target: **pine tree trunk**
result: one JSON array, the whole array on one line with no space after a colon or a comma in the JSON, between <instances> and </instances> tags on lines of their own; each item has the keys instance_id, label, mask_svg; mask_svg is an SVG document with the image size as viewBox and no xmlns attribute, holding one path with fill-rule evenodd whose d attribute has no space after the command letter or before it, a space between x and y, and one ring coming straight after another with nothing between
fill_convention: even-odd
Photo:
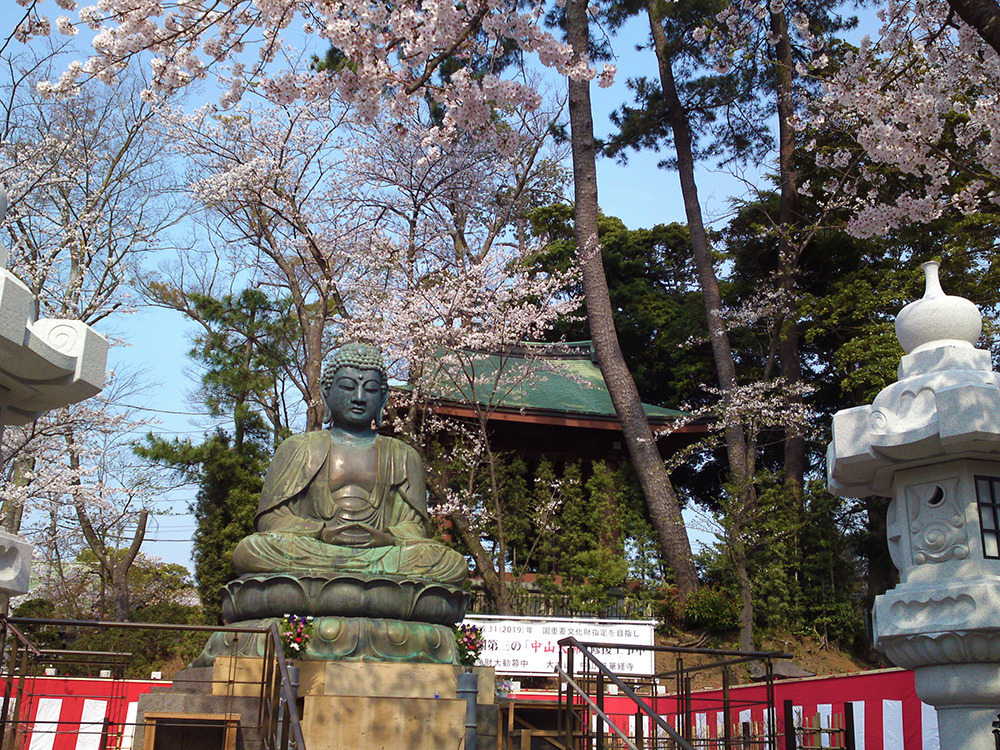
<instances>
[{"instance_id":1,"label":"pine tree trunk","mask_svg":"<svg viewBox=\"0 0 1000 750\"><path fill-rule=\"evenodd\" d=\"M646 0L646 7L658 68L662 93L674 142L679 178L694 259L704 300L708 328L720 389L725 400L736 386L735 362L727 332L722 317L722 301L708 237L701 212L694 169L694 153L688 117L677 90L658 0ZM742 425L730 421L723 428L729 468L729 483L736 497L738 512L752 513L756 506L756 494L753 482L755 466L753 442L748 440ZM753 613L749 578L742 582L742 599L740 643L752 642ZM745 560L740 561L732 558L734 567L745 567Z\"/></svg>"},{"instance_id":2,"label":"pine tree trunk","mask_svg":"<svg viewBox=\"0 0 1000 750\"><path fill-rule=\"evenodd\" d=\"M774 68L778 115L780 196L778 222L780 229L778 244L779 260L779 281L787 314L775 334L780 337L779 350L781 375L788 384L798 384L801 380L801 369L799 339L795 301L797 297L797 272L800 249L792 240L791 234L799 226L798 207L798 177L794 162L794 130L791 123L794 110L792 73L794 64L785 10L771 14L771 33L777 40ZM784 439L784 484L800 505L802 499L804 478L807 466L805 440L799 435L789 434ZM800 516L802 509L798 507L795 518Z\"/></svg>"},{"instance_id":3,"label":"pine tree trunk","mask_svg":"<svg viewBox=\"0 0 1000 750\"><path fill-rule=\"evenodd\" d=\"M598 238L598 211L596 165L596 145L594 140L589 81L571 79L569 83L569 102L575 195L575 235L581 267L588 320L600 367L620 421L625 441L642 488L665 559L674 570L678 592L683 597L696 589L698 582L680 506L648 424L634 381L626 364L618 342ZM586 0L569 0L566 7L567 35L576 59L587 59L589 33Z\"/></svg>"},{"instance_id":4,"label":"pine tree trunk","mask_svg":"<svg viewBox=\"0 0 1000 750\"><path fill-rule=\"evenodd\" d=\"M979 35L1000 55L1000 4L994 0L948 0L949 5L962 19L967 24L976 30Z\"/></svg>"}]
</instances>

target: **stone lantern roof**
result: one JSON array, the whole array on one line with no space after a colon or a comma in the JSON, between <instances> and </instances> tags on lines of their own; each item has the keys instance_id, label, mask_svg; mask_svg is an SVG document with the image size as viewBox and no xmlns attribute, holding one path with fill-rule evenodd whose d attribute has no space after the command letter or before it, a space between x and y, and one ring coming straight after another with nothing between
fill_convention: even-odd
<instances>
[{"instance_id":1,"label":"stone lantern roof","mask_svg":"<svg viewBox=\"0 0 1000 750\"><path fill-rule=\"evenodd\" d=\"M108 345L106 338L81 321L65 319L36 319L36 300L34 294L17 276L6 268L8 257L7 249L0 245L0 434L4 425L21 425L29 423L47 411L81 401L97 394L104 387ZM7 194L0 189L0 222L4 220L7 204Z\"/></svg>"},{"instance_id":2,"label":"stone lantern roof","mask_svg":"<svg viewBox=\"0 0 1000 750\"><path fill-rule=\"evenodd\" d=\"M939 262L929 262L922 265L925 275L925 296L905 306L896 319L896 335L906 354L900 361L897 381L881 391L871 404L841 411L834 416L833 437L827 452L828 483L831 493L842 496L892 495L893 477L899 470L962 458L996 459L1000 453L1000 376L992 370L990 352L976 348L983 324L978 307L965 298L944 294L938 276Z\"/></svg>"}]
</instances>

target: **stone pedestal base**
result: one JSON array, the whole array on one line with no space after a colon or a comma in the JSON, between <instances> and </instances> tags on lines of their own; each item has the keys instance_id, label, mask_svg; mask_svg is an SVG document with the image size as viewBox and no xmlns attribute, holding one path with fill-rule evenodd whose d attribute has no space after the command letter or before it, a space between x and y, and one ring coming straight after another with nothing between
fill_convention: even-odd
<instances>
[{"instance_id":1,"label":"stone pedestal base","mask_svg":"<svg viewBox=\"0 0 1000 750\"><path fill-rule=\"evenodd\" d=\"M996 750L995 738L992 732L992 722L996 722L999 711L996 707L986 708L984 707L962 707L938 708L937 714L939 738L941 750Z\"/></svg>"},{"instance_id":2,"label":"stone pedestal base","mask_svg":"<svg viewBox=\"0 0 1000 750\"><path fill-rule=\"evenodd\" d=\"M406 662L457 665L459 660L453 628L445 625L388 619L328 616L313 618L313 636L305 650L303 659L374 662ZM266 635L261 635L220 631L211 635L202 653L190 666L195 667L210 666L219 656L262 657L265 652ZM266 628L273 623L282 624L281 617L231 623L243 627Z\"/></svg>"},{"instance_id":3,"label":"stone pedestal base","mask_svg":"<svg viewBox=\"0 0 1000 750\"><path fill-rule=\"evenodd\" d=\"M492 667L474 668L478 678L476 748L465 748L467 703L457 693L460 666L428 664L359 663L331 661L297 661L300 668L299 701L303 733L309 750L357 750L361 748L398 748L409 750L494 750L498 745L498 719L494 693L495 676ZM249 750L262 747L259 727L255 723L259 713L264 666L264 659L219 657L210 668L189 669L177 675L171 688L140 697L140 724L145 713L168 712L178 717L234 712L240 716L236 746ZM154 750L142 746L142 732L137 733L136 750Z\"/></svg>"},{"instance_id":4,"label":"stone pedestal base","mask_svg":"<svg viewBox=\"0 0 1000 750\"><path fill-rule=\"evenodd\" d=\"M966 663L919 667L914 670L916 692L922 701L935 707L937 711L940 746L943 750L997 750L992 724L1000 712L1000 663Z\"/></svg>"},{"instance_id":5,"label":"stone pedestal base","mask_svg":"<svg viewBox=\"0 0 1000 750\"><path fill-rule=\"evenodd\" d=\"M303 662L299 695L303 698L303 731L309 750L355 750L359 748L405 748L409 750L465 749L466 702L457 697L457 684L460 667L430 664L409 664L330 662ZM497 741L496 707L494 703L494 676L492 668L477 668L479 690L478 697L478 748L495 748Z\"/></svg>"},{"instance_id":6,"label":"stone pedestal base","mask_svg":"<svg viewBox=\"0 0 1000 750\"><path fill-rule=\"evenodd\" d=\"M921 700L937 710L941 750L997 750L992 725L1000 712L1000 629L997 618L1000 611L1000 577L984 575L930 583L903 583L876 599L873 613L877 647L898 666L914 670L916 692Z\"/></svg>"},{"instance_id":7,"label":"stone pedestal base","mask_svg":"<svg viewBox=\"0 0 1000 750\"><path fill-rule=\"evenodd\" d=\"M464 732L465 702L457 699L410 699L334 696L307 696L304 701L302 730L308 750L356 750L360 748L404 748L408 750L441 750L445 748L465 749Z\"/></svg>"}]
</instances>

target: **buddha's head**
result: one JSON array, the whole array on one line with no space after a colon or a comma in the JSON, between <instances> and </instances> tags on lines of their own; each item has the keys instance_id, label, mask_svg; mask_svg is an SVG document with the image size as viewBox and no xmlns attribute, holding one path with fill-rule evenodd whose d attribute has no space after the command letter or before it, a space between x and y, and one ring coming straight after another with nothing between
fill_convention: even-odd
<instances>
[{"instance_id":1,"label":"buddha's head","mask_svg":"<svg viewBox=\"0 0 1000 750\"><path fill-rule=\"evenodd\" d=\"M369 430L373 421L380 427L389 392L387 373L382 355L376 347L359 343L344 344L325 364L321 379L321 392L325 407L324 422L350 431Z\"/></svg>"}]
</instances>

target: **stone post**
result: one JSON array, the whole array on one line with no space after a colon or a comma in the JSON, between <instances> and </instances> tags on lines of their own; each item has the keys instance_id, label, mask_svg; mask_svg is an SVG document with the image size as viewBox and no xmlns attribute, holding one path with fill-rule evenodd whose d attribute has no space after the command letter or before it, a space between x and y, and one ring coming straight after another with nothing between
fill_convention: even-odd
<instances>
[{"instance_id":1,"label":"stone post","mask_svg":"<svg viewBox=\"0 0 1000 750\"><path fill-rule=\"evenodd\" d=\"M880 392L871 405L840 411L833 418L833 438L827 453L829 490L836 495L858 497L879 495L891 497L887 523L888 550L900 574L900 584L875 600L873 616L876 647L897 665L914 670L917 693L921 700L937 708L941 750L996 750L991 726L1000 711L1000 378L993 371L989 352L975 348L981 332L981 313L969 300L944 294L938 279L938 263L925 263L926 289L923 298L906 306L896 318L896 334L904 350L896 382Z\"/></svg>"}]
</instances>

